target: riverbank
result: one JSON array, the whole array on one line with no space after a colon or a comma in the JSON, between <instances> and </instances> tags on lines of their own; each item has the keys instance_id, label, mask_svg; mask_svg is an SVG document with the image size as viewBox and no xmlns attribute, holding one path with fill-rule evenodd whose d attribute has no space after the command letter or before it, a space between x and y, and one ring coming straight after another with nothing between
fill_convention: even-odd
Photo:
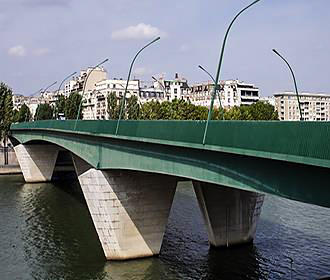
<instances>
[{"instance_id":1,"label":"riverbank","mask_svg":"<svg viewBox=\"0 0 330 280\"><path fill-rule=\"evenodd\" d=\"M22 173L21 169L19 165L0 165L0 175L15 175L20 174Z\"/></svg>"},{"instance_id":2,"label":"riverbank","mask_svg":"<svg viewBox=\"0 0 330 280\"><path fill-rule=\"evenodd\" d=\"M0 165L0 175L12 175L23 174L19 165ZM62 165L64 166L56 166L54 170L54 172L73 172L75 171L73 166L68 166Z\"/></svg>"}]
</instances>

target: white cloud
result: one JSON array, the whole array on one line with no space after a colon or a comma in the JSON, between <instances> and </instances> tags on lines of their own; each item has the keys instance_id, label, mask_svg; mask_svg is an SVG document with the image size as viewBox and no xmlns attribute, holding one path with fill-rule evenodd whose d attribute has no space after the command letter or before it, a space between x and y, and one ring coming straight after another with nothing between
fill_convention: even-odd
<instances>
[{"instance_id":1,"label":"white cloud","mask_svg":"<svg viewBox=\"0 0 330 280\"><path fill-rule=\"evenodd\" d=\"M134 69L134 74L138 76L142 76L147 74L151 72L151 71L144 67L138 67Z\"/></svg>"},{"instance_id":2,"label":"white cloud","mask_svg":"<svg viewBox=\"0 0 330 280\"><path fill-rule=\"evenodd\" d=\"M14 56L18 56L22 57L26 55L26 49L21 45L16 45L18 46L14 46L10 48L9 47L8 53L9 55Z\"/></svg>"},{"instance_id":3,"label":"white cloud","mask_svg":"<svg viewBox=\"0 0 330 280\"><path fill-rule=\"evenodd\" d=\"M35 56L42 56L47 54L51 51L47 48L38 48L34 50L33 53Z\"/></svg>"},{"instance_id":4,"label":"white cloud","mask_svg":"<svg viewBox=\"0 0 330 280\"><path fill-rule=\"evenodd\" d=\"M117 40L138 39L151 39L157 36L166 36L166 33L161 31L156 27L154 27L148 24L140 23L134 26L130 26L126 28L112 32L112 39Z\"/></svg>"}]
</instances>

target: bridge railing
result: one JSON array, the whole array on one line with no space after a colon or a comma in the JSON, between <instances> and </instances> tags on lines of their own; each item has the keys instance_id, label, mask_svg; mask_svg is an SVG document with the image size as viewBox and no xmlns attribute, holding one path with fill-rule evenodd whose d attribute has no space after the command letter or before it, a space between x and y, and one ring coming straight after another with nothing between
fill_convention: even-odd
<instances>
[{"instance_id":1,"label":"bridge railing","mask_svg":"<svg viewBox=\"0 0 330 280\"><path fill-rule=\"evenodd\" d=\"M89 134L113 138L123 138L131 140L183 146L193 148L212 150L234 153L292 161L296 161L321 166L330 167L330 122L290 122L268 121L211 121L205 147L202 145L203 137L203 129L206 121L123 121L117 136L115 135L116 121L92 121L78 121L75 131L74 128L75 121L42 121L14 124L10 127L12 132L37 130L45 133L53 131L57 131L65 133L84 134Z\"/></svg>"}]
</instances>

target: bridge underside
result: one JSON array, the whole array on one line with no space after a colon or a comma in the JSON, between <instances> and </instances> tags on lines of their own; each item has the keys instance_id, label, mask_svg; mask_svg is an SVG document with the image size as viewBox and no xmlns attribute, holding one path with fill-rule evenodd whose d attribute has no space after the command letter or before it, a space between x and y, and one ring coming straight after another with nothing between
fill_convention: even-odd
<instances>
[{"instance_id":1,"label":"bridge underside","mask_svg":"<svg viewBox=\"0 0 330 280\"><path fill-rule=\"evenodd\" d=\"M150 256L159 254L176 187L178 182L185 179L181 177L147 172L113 169L98 170L79 157L72 154L73 163L92 219L106 258L110 260L124 260ZM207 229L210 244L217 247L241 244L251 242L255 235L257 221L260 213L264 195L253 192L230 188L199 181L192 180L195 191ZM15 146L15 150L26 182L43 182L51 180L57 156L63 148L56 145L41 145L36 143L31 145L21 144Z\"/></svg>"}]
</instances>

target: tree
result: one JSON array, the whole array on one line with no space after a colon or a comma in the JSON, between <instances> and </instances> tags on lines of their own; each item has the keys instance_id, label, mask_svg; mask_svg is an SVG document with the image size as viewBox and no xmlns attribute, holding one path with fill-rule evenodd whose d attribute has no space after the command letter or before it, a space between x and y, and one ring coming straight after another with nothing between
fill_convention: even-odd
<instances>
[{"instance_id":1,"label":"tree","mask_svg":"<svg viewBox=\"0 0 330 280\"><path fill-rule=\"evenodd\" d=\"M127 99L127 105L126 110L127 114L127 118L133 120L138 120L140 117L140 107L138 103L138 99L137 96L131 96L131 97Z\"/></svg>"},{"instance_id":2,"label":"tree","mask_svg":"<svg viewBox=\"0 0 330 280\"><path fill-rule=\"evenodd\" d=\"M18 121L19 119L19 111L16 109L14 109L12 115L12 122L15 122L13 123L18 122L20 121Z\"/></svg>"},{"instance_id":3,"label":"tree","mask_svg":"<svg viewBox=\"0 0 330 280\"><path fill-rule=\"evenodd\" d=\"M34 119L37 120L49 120L53 118L53 110L52 106L47 103L43 103L45 104L39 104L36 110L36 113Z\"/></svg>"},{"instance_id":4,"label":"tree","mask_svg":"<svg viewBox=\"0 0 330 280\"><path fill-rule=\"evenodd\" d=\"M12 94L12 90L5 84L1 82L0 85L0 138L4 138L4 146L6 146L6 143L9 129L12 121L13 109Z\"/></svg>"},{"instance_id":5,"label":"tree","mask_svg":"<svg viewBox=\"0 0 330 280\"><path fill-rule=\"evenodd\" d=\"M120 110L120 108L118 104L118 99L115 93L116 92L112 92L108 95L107 99L108 107L107 105L107 110L109 117L109 119L118 119Z\"/></svg>"},{"instance_id":6,"label":"tree","mask_svg":"<svg viewBox=\"0 0 330 280\"><path fill-rule=\"evenodd\" d=\"M158 120L156 119L167 120L203 120L207 119L208 113L208 108L201 106L196 106L190 103L183 100L174 99L172 102L168 101L165 101L161 103L153 101L143 104L141 110L141 118L143 119Z\"/></svg>"},{"instance_id":7,"label":"tree","mask_svg":"<svg viewBox=\"0 0 330 280\"><path fill-rule=\"evenodd\" d=\"M66 100L64 111L66 119L76 119L79 108L82 98L82 96L77 92L72 92ZM79 115L79 119L82 119L83 115L82 113L82 109L81 108Z\"/></svg>"},{"instance_id":8,"label":"tree","mask_svg":"<svg viewBox=\"0 0 330 280\"><path fill-rule=\"evenodd\" d=\"M161 118L160 117L160 103L157 101L153 101L153 100L149 102L143 104L141 110L141 118L147 120L152 120L163 119Z\"/></svg>"},{"instance_id":9,"label":"tree","mask_svg":"<svg viewBox=\"0 0 330 280\"><path fill-rule=\"evenodd\" d=\"M249 110L252 118L254 120L278 120L278 112L274 110L276 109L271 104L259 101L249 106Z\"/></svg>"},{"instance_id":10,"label":"tree","mask_svg":"<svg viewBox=\"0 0 330 280\"><path fill-rule=\"evenodd\" d=\"M31 120L31 113L29 107L24 103L21 107L19 111L15 110L14 109L13 116L13 122L26 122Z\"/></svg>"},{"instance_id":11,"label":"tree","mask_svg":"<svg viewBox=\"0 0 330 280\"><path fill-rule=\"evenodd\" d=\"M67 100L67 98L63 95L59 95L57 98L56 102L55 103L55 117L57 118L59 113L64 113L65 115L65 107Z\"/></svg>"},{"instance_id":12,"label":"tree","mask_svg":"<svg viewBox=\"0 0 330 280\"><path fill-rule=\"evenodd\" d=\"M275 110L274 106L270 105L270 104L259 101L255 103L252 103L254 104L248 106L246 105L238 107L236 106L226 111L225 112L224 116L226 120L278 120L278 114Z\"/></svg>"}]
</instances>

